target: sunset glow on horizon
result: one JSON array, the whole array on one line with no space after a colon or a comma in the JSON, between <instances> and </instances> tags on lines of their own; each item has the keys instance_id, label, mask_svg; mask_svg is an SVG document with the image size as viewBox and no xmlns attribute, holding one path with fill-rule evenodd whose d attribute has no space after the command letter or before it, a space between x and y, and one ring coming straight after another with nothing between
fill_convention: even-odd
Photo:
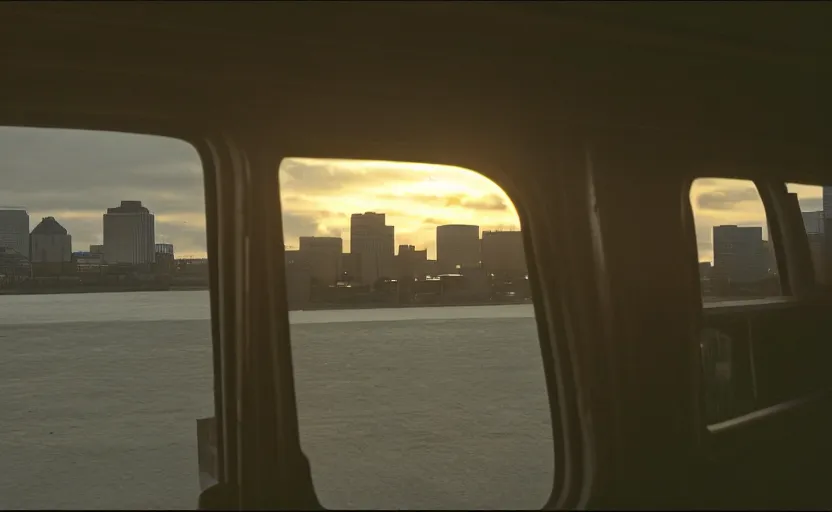
<instances>
[{"instance_id":1,"label":"sunset glow on horizon","mask_svg":"<svg viewBox=\"0 0 832 512\"><path fill-rule=\"evenodd\" d=\"M139 200L155 215L156 239L174 245L177 257L206 257L203 167L195 148L184 141L165 137L119 133L53 129L0 127L0 150L4 155L4 169L8 176L0 196L0 204L19 205L28 211L33 228L42 217L53 216L72 234L73 251L83 251L102 242L102 216L108 207L118 206L120 200ZM350 215L373 211L387 215L387 224L395 226L395 245L412 245L428 251L428 258L435 258L435 228L442 224L475 224L483 230L515 230L521 228L514 204L500 187L474 170L439 164L378 161L301 158L285 158L276 176L280 183L285 244L297 248L299 236L342 236L345 252L350 250ZM765 212L755 187L748 181L703 178L695 181L689 194L695 217L700 262L712 260L712 228L717 225L762 226L767 239ZM789 191L798 193L802 212L822 210L822 186L789 185Z\"/></svg>"}]
</instances>

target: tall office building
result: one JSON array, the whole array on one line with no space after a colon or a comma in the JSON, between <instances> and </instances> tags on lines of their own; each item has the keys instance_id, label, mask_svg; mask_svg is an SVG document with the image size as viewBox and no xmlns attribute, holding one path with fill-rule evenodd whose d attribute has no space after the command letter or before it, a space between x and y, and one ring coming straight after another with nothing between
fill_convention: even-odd
<instances>
[{"instance_id":1,"label":"tall office building","mask_svg":"<svg viewBox=\"0 0 832 512\"><path fill-rule=\"evenodd\" d=\"M527 274L527 268L522 233L521 231L483 231L481 243L482 259L482 266L486 273L515 279Z\"/></svg>"},{"instance_id":2,"label":"tall office building","mask_svg":"<svg viewBox=\"0 0 832 512\"><path fill-rule=\"evenodd\" d=\"M394 226L386 226L386 215L382 213L367 212L363 214L352 214L350 232L350 253L360 255L361 274L362 284L371 285L380 277L394 277Z\"/></svg>"},{"instance_id":3,"label":"tall office building","mask_svg":"<svg viewBox=\"0 0 832 512\"><path fill-rule=\"evenodd\" d=\"M172 258L175 253L173 244L165 243L156 243L154 249L156 254L160 254L171 255Z\"/></svg>"},{"instance_id":4,"label":"tall office building","mask_svg":"<svg viewBox=\"0 0 832 512\"><path fill-rule=\"evenodd\" d=\"M807 234L820 234L824 233L824 211L813 211L811 212L802 212L803 221Z\"/></svg>"},{"instance_id":5,"label":"tall office building","mask_svg":"<svg viewBox=\"0 0 832 512\"><path fill-rule=\"evenodd\" d=\"M770 257L762 237L762 227L739 227L734 225L713 226L713 244L714 262L713 271L714 275L734 281L747 283L762 280L768 275L768 270Z\"/></svg>"},{"instance_id":6,"label":"tall office building","mask_svg":"<svg viewBox=\"0 0 832 512\"><path fill-rule=\"evenodd\" d=\"M57 222L55 218L51 217L44 217L40 223L33 229L30 235L31 245L30 261L34 263L62 263L71 261L71 236L61 224Z\"/></svg>"},{"instance_id":7,"label":"tall office building","mask_svg":"<svg viewBox=\"0 0 832 512\"><path fill-rule=\"evenodd\" d=\"M0 207L0 247L11 249L28 259L30 253L29 230L29 216L25 209L21 208L4 208Z\"/></svg>"},{"instance_id":8,"label":"tall office building","mask_svg":"<svg viewBox=\"0 0 832 512\"><path fill-rule=\"evenodd\" d=\"M480 267L480 227L475 225L443 225L436 228L437 264L441 273L458 273L463 268Z\"/></svg>"},{"instance_id":9,"label":"tall office building","mask_svg":"<svg viewBox=\"0 0 832 512\"><path fill-rule=\"evenodd\" d=\"M328 237L302 236L299 240L299 256L306 264L314 284L325 286L335 285L341 278L342 266L343 240L339 237Z\"/></svg>"},{"instance_id":10,"label":"tall office building","mask_svg":"<svg viewBox=\"0 0 832 512\"><path fill-rule=\"evenodd\" d=\"M399 279L415 279L413 278L423 279L427 271L427 250L416 250L415 246L411 245L399 245L396 260L396 270L395 277Z\"/></svg>"},{"instance_id":11,"label":"tall office building","mask_svg":"<svg viewBox=\"0 0 832 512\"><path fill-rule=\"evenodd\" d=\"M828 186L822 186L822 207L825 219L832 219L832 187Z\"/></svg>"},{"instance_id":12,"label":"tall office building","mask_svg":"<svg viewBox=\"0 0 832 512\"><path fill-rule=\"evenodd\" d=\"M149 264L155 262L155 222L154 215L139 201L121 201L120 207L107 208L107 213L103 215L104 262L111 264Z\"/></svg>"}]
</instances>

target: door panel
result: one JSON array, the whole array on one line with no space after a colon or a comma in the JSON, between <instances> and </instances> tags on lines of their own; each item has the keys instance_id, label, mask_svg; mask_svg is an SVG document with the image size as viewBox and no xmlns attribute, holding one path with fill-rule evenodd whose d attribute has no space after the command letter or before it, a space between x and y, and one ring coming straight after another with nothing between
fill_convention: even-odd
<instances>
[{"instance_id":1,"label":"door panel","mask_svg":"<svg viewBox=\"0 0 832 512\"><path fill-rule=\"evenodd\" d=\"M708 449L704 474L706 502L711 507L744 508L829 508L830 496L826 490L828 479L828 461L832 454L832 440L828 434L832 421L829 413L832 399L828 391L831 380L824 368L828 366L830 350L825 333L832 323L824 314L828 307L821 304L780 303L764 307L745 306L712 308L704 317L705 328L725 335L721 342L730 345L730 383L714 382L720 360L704 357L705 409L713 410L715 395L707 389L719 388L729 399L717 421L708 426L706 438Z\"/></svg>"}]
</instances>

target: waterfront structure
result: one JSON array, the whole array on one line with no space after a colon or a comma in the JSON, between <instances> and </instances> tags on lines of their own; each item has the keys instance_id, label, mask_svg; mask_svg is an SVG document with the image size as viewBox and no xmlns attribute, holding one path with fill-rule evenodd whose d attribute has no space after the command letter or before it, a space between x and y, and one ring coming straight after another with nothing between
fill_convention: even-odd
<instances>
[{"instance_id":1,"label":"waterfront structure","mask_svg":"<svg viewBox=\"0 0 832 512\"><path fill-rule=\"evenodd\" d=\"M343 240L339 237L300 236L299 241L298 257L306 263L312 281L316 284L326 286L334 285L341 279L342 269Z\"/></svg>"},{"instance_id":2,"label":"waterfront structure","mask_svg":"<svg viewBox=\"0 0 832 512\"><path fill-rule=\"evenodd\" d=\"M384 213L367 212L362 214L358 213L351 215L350 236L350 253L360 255L361 275L362 283L366 285L374 285L379 277L391 278L394 271L394 226L386 226L386 217Z\"/></svg>"},{"instance_id":3,"label":"waterfront structure","mask_svg":"<svg viewBox=\"0 0 832 512\"><path fill-rule=\"evenodd\" d=\"M466 225L455 224L436 226L436 247L437 251L436 258L440 273L457 273L463 268L479 267L481 258L480 227L475 225Z\"/></svg>"},{"instance_id":4,"label":"waterfront structure","mask_svg":"<svg viewBox=\"0 0 832 512\"><path fill-rule=\"evenodd\" d=\"M158 254L168 254L174 257L174 248L173 244L163 243L155 243L155 252L158 256Z\"/></svg>"},{"instance_id":5,"label":"waterfront structure","mask_svg":"<svg viewBox=\"0 0 832 512\"><path fill-rule=\"evenodd\" d=\"M61 263L70 262L72 258L71 236L63 226L53 217L49 216L43 218L39 224L33 229L30 235L31 251L29 260L33 263Z\"/></svg>"},{"instance_id":6,"label":"waterfront structure","mask_svg":"<svg viewBox=\"0 0 832 512\"><path fill-rule=\"evenodd\" d=\"M824 234L824 211L812 211L810 212L802 212L802 217L807 234Z\"/></svg>"},{"instance_id":7,"label":"waterfront structure","mask_svg":"<svg viewBox=\"0 0 832 512\"><path fill-rule=\"evenodd\" d=\"M170 274L174 273L175 267L175 258L174 247L172 244L164 243L157 243L155 246L155 268L157 273L170 275Z\"/></svg>"},{"instance_id":8,"label":"waterfront structure","mask_svg":"<svg viewBox=\"0 0 832 512\"><path fill-rule=\"evenodd\" d=\"M396 258L396 270L395 277L401 279L424 279L427 272L427 250L416 250L415 246L411 245L399 245L398 252Z\"/></svg>"},{"instance_id":9,"label":"waterfront structure","mask_svg":"<svg viewBox=\"0 0 832 512\"><path fill-rule=\"evenodd\" d=\"M132 265L149 264L155 262L155 222L154 215L139 201L121 201L120 207L108 208L103 218L104 261L109 264L128 264Z\"/></svg>"},{"instance_id":10,"label":"waterfront structure","mask_svg":"<svg viewBox=\"0 0 832 512\"><path fill-rule=\"evenodd\" d=\"M481 243L482 259L482 266L487 274L514 279L524 277L527 271L522 232L518 230L508 231L483 231Z\"/></svg>"},{"instance_id":11,"label":"waterfront structure","mask_svg":"<svg viewBox=\"0 0 832 512\"><path fill-rule=\"evenodd\" d=\"M722 225L713 227L713 246L714 256L713 275L734 282L748 283L761 280L768 276L771 256L762 237L762 227L741 227L734 225Z\"/></svg>"},{"instance_id":12,"label":"waterfront structure","mask_svg":"<svg viewBox=\"0 0 832 512\"><path fill-rule=\"evenodd\" d=\"M30 251L29 231L29 216L27 212L24 208L16 207L0 207L0 247L11 249L16 253L28 259Z\"/></svg>"}]
</instances>

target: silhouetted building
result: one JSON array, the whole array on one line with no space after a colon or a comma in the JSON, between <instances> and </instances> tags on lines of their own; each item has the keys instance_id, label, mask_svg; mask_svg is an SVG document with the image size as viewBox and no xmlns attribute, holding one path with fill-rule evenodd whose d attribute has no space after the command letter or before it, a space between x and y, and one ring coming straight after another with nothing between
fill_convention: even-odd
<instances>
[{"instance_id":1,"label":"silhouetted building","mask_svg":"<svg viewBox=\"0 0 832 512\"><path fill-rule=\"evenodd\" d=\"M711 262L700 262L699 265L700 287L703 295L710 295L713 293L713 289L711 285L711 280L712 272L713 268Z\"/></svg>"},{"instance_id":2,"label":"silhouetted building","mask_svg":"<svg viewBox=\"0 0 832 512\"><path fill-rule=\"evenodd\" d=\"M102 255L102 257L104 252L104 248L103 244L91 244L89 248L89 254Z\"/></svg>"},{"instance_id":3,"label":"silhouetted building","mask_svg":"<svg viewBox=\"0 0 832 512\"><path fill-rule=\"evenodd\" d=\"M339 279L340 282L344 282L352 284L361 284L363 281L361 271L361 255L357 253L345 253L341 255L342 267L342 274Z\"/></svg>"},{"instance_id":4,"label":"silhouetted building","mask_svg":"<svg viewBox=\"0 0 832 512\"><path fill-rule=\"evenodd\" d=\"M778 274L776 255L775 251L774 244L767 240L763 240L762 243L764 251L765 264L766 268L768 274Z\"/></svg>"},{"instance_id":5,"label":"silhouetted building","mask_svg":"<svg viewBox=\"0 0 832 512\"><path fill-rule=\"evenodd\" d=\"M294 264L299 263L300 259L299 252L298 250L284 250L284 262L287 267Z\"/></svg>"},{"instance_id":6,"label":"silhouetted building","mask_svg":"<svg viewBox=\"0 0 832 512\"><path fill-rule=\"evenodd\" d=\"M163 243L155 243L155 254L166 254L175 255L173 244Z\"/></svg>"},{"instance_id":7,"label":"silhouetted building","mask_svg":"<svg viewBox=\"0 0 832 512\"><path fill-rule=\"evenodd\" d=\"M31 278L31 265L28 259L15 249L7 247L0 247L0 285L5 285L27 279Z\"/></svg>"},{"instance_id":8,"label":"silhouetted building","mask_svg":"<svg viewBox=\"0 0 832 512\"><path fill-rule=\"evenodd\" d=\"M807 233L808 242L816 280L820 282L826 282L826 270L824 262L824 249L825 235L821 233Z\"/></svg>"},{"instance_id":9,"label":"silhouetted building","mask_svg":"<svg viewBox=\"0 0 832 512\"><path fill-rule=\"evenodd\" d=\"M350 253L359 254L361 258L361 278L363 283L371 286L375 284L376 280L382 277L390 278L394 272L394 226L386 226L386 215L382 213L367 212L363 214L352 214L350 232Z\"/></svg>"},{"instance_id":10,"label":"silhouetted building","mask_svg":"<svg viewBox=\"0 0 832 512\"><path fill-rule=\"evenodd\" d=\"M426 273L427 250L416 250L414 245L399 245L398 252L396 259L396 278L423 279Z\"/></svg>"},{"instance_id":11,"label":"silhouetted building","mask_svg":"<svg viewBox=\"0 0 832 512\"><path fill-rule=\"evenodd\" d=\"M343 240L339 237L328 237L302 236L299 240L299 256L306 264L313 283L319 285L328 286L335 285L339 280L341 276L343 245Z\"/></svg>"},{"instance_id":12,"label":"silhouetted building","mask_svg":"<svg viewBox=\"0 0 832 512\"><path fill-rule=\"evenodd\" d=\"M104 260L109 264L127 264L136 265L153 263L155 259L155 222L154 215L139 201L121 201L121 206L113 208L109 208L103 218Z\"/></svg>"},{"instance_id":13,"label":"silhouetted building","mask_svg":"<svg viewBox=\"0 0 832 512\"><path fill-rule=\"evenodd\" d=\"M522 231L484 231L482 234L481 249L483 269L490 275L512 278L518 278L527 274L527 269L522 235Z\"/></svg>"},{"instance_id":14,"label":"silhouetted building","mask_svg":"<svg viewBox=\"0 0 832 512\"><path fill-rule=\"evenodd\" d=\"M714 276L734 282L745 283L760 281L767 276L770 263L770 254L762 240L762 227L739 227L735 225L723 225L713 227L713 239L714 263L713 272Z\"/></svg>"},{"instance_id":15,"label":"silhouetted building","mask_svg":"<svg viewBox=\"0 0 832 512\"><path fill-rule=\"evenodd\" d=\"M71 255L71 237L63 227L52 217L45 217L34 229L30 235L30 257L33 277L57 276L74 273Z\"/></svg>"},{"instance_id":16,"label":"silhouetted building","mask_svg":"<svg viewBox=\"0 0 832 512\"><path fill-rule=\"evenodd\" d=\"M30 250L29 233L29 216L25 209L19 208L0 208L0 247L13 249L17 253L28 259Z\"/></svg>"},{"instance_id":17,"label":"silhouetted building","mask_svg":"<svg viewBox=\"0 0 832 512\"><path fill-rule=\"evenodd\" d=\"M103 256L102 253L86 252L79 252L72 253L72 258L76 271L80 274L103 274L104 268Z\"/></svg>"},{"instance_id":18,"label":"silhouetted building","mask_svg":"<svg viewBox=\"0 0 832 512\"><path fill-rule=\"evenodd\" d=\"M813 211L811 212L802 212L802 216L807 235L808 234L824 234L824 211Z\"/></svg>"},{"instance_id":19,"label":"silhouetted building","mask_svg":"<svg viewBox=\"0 0 832 512\"><path fill-rule=\"evenodd\" d=\"M305 261L302 258L299 250L285 250L286 279L287 301L291 310L296 310L301 309L310 303L312 283L311 275Z\"/></svg>"},{"instance_id":20,"label":"silhouetted building","mask_svg":"<svg viewBox=\"0 0 832 512\"><path fill-rule=\"evenodd\" d=\"M163 243L157 243L155 246L155 271L160 274L168 275L172 275L176 269L174 248L173 244Z\"/></svg>"},{"instance_id":21,"label":"silhouetted building","mask_svg":"<svg viewBox=\"0 0 832 512\"><path fill-rule=\"evenodd\" d=\"M822 191L822 210L824 214L824 218L828 219L832 218L832 187L828 186L823 186Z\"/></svg>"},{"instance_id":22,"label":"silhouetted building","mask_svg":"<svg viewBox=\"0 0 832 512\"><path fill-rule=\"evenodd\" d=\"M57 222L54 217L44 217L40 223L33 229L30 235L31 251L29 260L33 263L57 263L70 262L72 253L71 246L71 238L66 229Z\"/></svg>"},{"instance_id":23,"label":"silhouetted building","mask_svg":"<svg viewBox=\"0 0 832 512\"><path fill-rule=\"evenodd\" d=\"M439 271L443 273L454 273L465 267L476 267L480 266L481 257L480 228L474 225L443 225L436 228L437 263L439 267Z\"/></svg>"}]
</instances>

